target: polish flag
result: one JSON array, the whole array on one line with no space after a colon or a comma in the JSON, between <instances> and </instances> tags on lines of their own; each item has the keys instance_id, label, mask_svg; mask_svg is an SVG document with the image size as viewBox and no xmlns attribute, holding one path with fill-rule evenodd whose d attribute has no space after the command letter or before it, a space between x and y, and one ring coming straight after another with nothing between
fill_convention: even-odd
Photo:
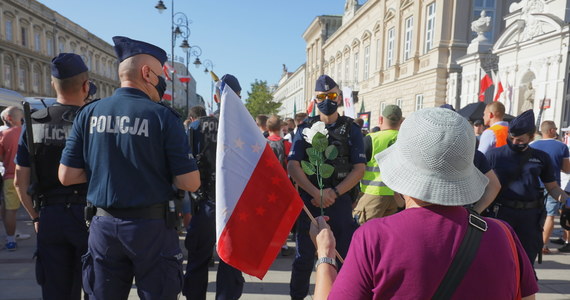
<instances>
[{"instance_id":1,"label":"polish flag","mask_svg":"<svg viewBox=\"0 0 570 300\"><path fill-rule=\"evenodd\" d=\"M163 71L166 77L166 79L172 81L172 75L177 72L176 71L172 65L171 65L167 62L165 62L163 67Z\"/></svg>"},{"instance_id":2,"label":"polish flag","mask_svg":"<svg viewBox=\"0 0 570 300\"><path fill-rule=\"evenodd\" d=\"M173 97L172 96L172 92L170 90L166 90L162 98L164 100L168 101L172 101Z\"/></svg>"},{"instance_id":3,"label":"polish flag","mask_svg":"<svg viewBox=\"0 0 570 300\"><path fill-rule=\"evenodd\" d=\"M493 101L498 101L498 100L500 96L503 93L504 89L501 80L500 76L493 71L493 73L492 71L494 84L496 86L495 93Z\"/></svg>"},{"instance_id":4,"label":"polish flag","mask_svg":"<svg viewBox=\"0 0 570 300\"><path fill-rule=\"evenodd\" d=\"M481 80L480 83L479 100L480 102L484 102L485 100L485 92L492 84L493 86L493 82L490 76L483 70L482 70L485 75Z\"/></svg>"},{"instance_id":5,"label":"polish flag","mask_svg":"<svg viewBox=\"0 0 570 300\"><path fill-rule=\"evenodd\" d=\"M218 136L216 174L216 214L217 248L219 257L228 264L252 276L262 279L275 259L287 237L303 206L301 199L268 143L259 130L251 116L238 96L226 85L222 92Z\"/></svg>"},{"instance_id":6,"label":"polish flag","mask_svg":"<svg viewBox=\"0 0 570 300\"><path fill-rule=\"evenodd\" d=\"M192 78L188 75L179 75L178 77L181 83L189 83L191 79Z\"/></svg>"}]
</instances>

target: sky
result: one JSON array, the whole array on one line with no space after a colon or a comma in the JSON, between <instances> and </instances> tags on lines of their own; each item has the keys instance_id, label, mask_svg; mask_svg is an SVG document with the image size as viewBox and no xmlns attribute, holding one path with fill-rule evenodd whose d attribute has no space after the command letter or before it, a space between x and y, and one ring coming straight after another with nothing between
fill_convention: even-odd
<instances>
[{"instance_id":1,"label":"sky","mask_svg":"<svg viewBox=\"0 0 570 300\"><path fill-rule=\"evenodd\" d=\"M277 84L282 74L282 64L286 65L290 73L294 71L306 61L305 44L302 35L317 15L339 15L343 13L345 0L275 0L271 1L237 0L174 0L174 11L184 13L191 22L189 42L192 46L198 45L202 50L201 61L208 59L212 61L216 74L220 76L227 73L235 75L239 80L242 87L242 99L247 98L247 92L251 90L251 85L256 79L267 81L269 85ZM75 0L38 0L44 4L112 45L112 36L121 35L155 44L171 54L171 0L163 1L167 8L161 15L155 7L159 0ZM210 98L210 76L204 73L204 68L197 69L191 64L189 68L197 83L197 93L203 96L207 102ZM175 56L186 56L179 46L181 39L176 42ZM194 61L195 57L191 57L190 62Z\"/></svg>"}]
</instances>

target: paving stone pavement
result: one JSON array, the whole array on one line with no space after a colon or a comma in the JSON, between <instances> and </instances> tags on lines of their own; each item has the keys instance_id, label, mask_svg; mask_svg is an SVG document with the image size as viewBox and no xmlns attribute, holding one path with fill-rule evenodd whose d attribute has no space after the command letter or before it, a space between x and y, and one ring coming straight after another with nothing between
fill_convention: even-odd
<instances>
[{"instance_id":1,"label":"paving stone pavement","mask_svg":"<svg viewBox=\"0 0 570 300\"><path fill-rule=\"evenodd\" d=\"M12 253L6 250L0 250L0 300L36 300L41 299L41 291L35 280L35 266L32 258L35 248L35 237L32 224L25 211L21 209L18 215L17 232L32 234L30 239L18 241L18 249ZM536 299L553 300L570 300L570 253L558 253L554 250L552 254L544 256L543 263L535 266L539 279L540 291ZM279 256L274 263L263 281L248 275L243 275L246 281L242 298L248 300L259 300L264 299L275 300L288 299L290 273L293 256L283 257ZM207 300L215 299L215 272L217 265L217 261L215 266L210 268ZM3 246L5 232L2 224L0 224L0 241ZM129 295L129 299L139 299L134 288ZM314 273L312 274L310 292L314 290ZM550 244L550 249L556 249L558 245ZM181 238L181 246L183 246L183 238ZM291 241L289 245L295 245Z\"/></svg>"}]
</instances>

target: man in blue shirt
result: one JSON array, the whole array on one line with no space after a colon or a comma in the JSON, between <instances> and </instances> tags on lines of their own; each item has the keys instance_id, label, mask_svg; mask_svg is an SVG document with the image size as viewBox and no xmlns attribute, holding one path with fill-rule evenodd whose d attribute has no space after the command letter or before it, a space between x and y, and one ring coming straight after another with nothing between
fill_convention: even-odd
<instances>
[{"instance_id":1,"label":"man in blue shirt","mask_svg":"<svg viewBox=\"0 0 570 300\"><path fill-rule=\"evenodd\" d=\"M174 196L173 183L181 190L194 191L201 185L195 161L189 157L188 141L179 116L171 109L157 103L162 98L166 85L162 72L162 66L166 60L166 53L156 46L124 37L114 37L115 51L119 59L119 78L122 86L110 97L91 102L78 113L61 159L59 179L65 185L89 182L87 201L97 208L91 221L88 251L83 260L83 279L85 292L93 299L127 299L134 276L140 299L176 299L182 288L182 255L177 232L171 220L175 214L172 200Z\"/></svg>"},{"instance_id":2,"label":"man in blue shirt","mask_svg":"<svg viewBox=\"0 0 570 300\"><path fill-rule=\"evenodd\" d=\"M550 195L559 202L565 203L568 196L557 183L550 157L543 151L529 147L535 133L534 116L532 109L521 114L510 123L509 130L509 138L505 146L489 150L486 155L491 166L495 171L501 184L501 188L493 209L497 218L504 220L512 226L520 240L532 264L535 260L542 247L542 230L543 194L542 183Z\"/></svg>"},{"instance_id":3,"label":"man in blue shirt","mask_svg":"<svg viewBox=\"0 0 570 300\"><path fill-rule=\"evenodd\" d=\"M554 171L555 178L559 186L561 182L561 176L560 172L570 173L570 156L568 148L565 144L556 139L557 132L557 128L554 122L546 120L541 125L542 139L529 144L532 148L541 150L547 153L550 157ZM547 246L549 239L554 227L554 220L555 216L559 216L559 211L561 207L561 203L557 201L550 196L547 196L545 203L546 213L546 217L543 230L543 244L544 242L543 254L549 254L550 252Z\"/></svg>"},{"instance_id":4,"label":"man in blue shirt","mask_svg":"<svg viewBox=\"0 0 570 300\"><path fill-rule=\"evenodd\" d=\"M337 108L342 101L342 97L339 87L333 79L326 75L322 75L317 80L315 89L317 106L320 112L319 116L310 118L298 127L288 159L288 173L301 188L300 195L314 217L320 215L320 192L314 175L309 177L304 172L301 166L301 160L308 160L306 149L312 146L304 140L303 129L309 128L318 121L324 122L329 135L329 144L335 144L340 155L334 160L329 162L336 169L330 179L324 180L323 198L322 205L325 215L330 216L330 224L337 240L337 250L341 256L345 257L356 225L352 217L352 203L356 200L357 186L364 173L366 160L363 147L363 137L359 127L350 118L338 115ZM310 276L313 268L315 248L309 236L310 219L304 212L299 215L296 234L297 252L293 265L290 286L290 294L293 299L303 299L308 293Z\"/></svg>"}]
</instances>

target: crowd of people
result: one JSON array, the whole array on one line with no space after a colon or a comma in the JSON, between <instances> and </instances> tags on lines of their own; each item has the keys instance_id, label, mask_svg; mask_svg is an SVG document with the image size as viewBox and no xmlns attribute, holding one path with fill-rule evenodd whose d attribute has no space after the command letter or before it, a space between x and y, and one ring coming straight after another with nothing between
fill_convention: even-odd
<instances>
[{"instance_id":1,"label":"crowd of people","mask_svg":"<svg viewBox=\"0 0 570 300\"><path fill-rule=\"evenodd\" d=\"M489 103L480 119L472 123L449 108L425 108L404 117L399 106L387 105L380 113L377 130L364 134L357 120L338 114L342 101L341 89L331 76L323 75L316 80L314 98L319 114L309 118L304 112L284 120L275 115L256 117L259 133L264 135L280 163L276 167L285 169L298 190L308 212L301 212L294 229L296 249L283 245L281 255L295 255L291 269L290 298L303 300L309 294L310 276L316 268L315 299L368 299L389 298L412 299L533 299L538 289L533 264L552 251L545 246L551 237L556 217L568 204L570 162L568 145L557 140L558 127L551 121L543 121L537 142L533 110L525 111L509 123L503 121L505 110L500 102ZM218 114L208 115L202 106L192 107L184 125L176 111L160 103L166 88L162 67L167 59L164 50L142 41L119 36L113 38L119 63L118 73L121 86L111 97L89 102L93 90L85 63L77 54L61 53L51 63L52 84L57 94L56 105L32 113L28 122L22 126L23 111L11 106L1 114L10 127L0 132L0 160L5 164L2 214L7 234L6 249L16 250L15 212L22 204L33 221L37 235L36 277L45 299L121 299L127 299L134 279L140 299L177 299L180 292L188 299L205 299L216 240L216 160ZM332 174L324 178L303 169L303 161L314 159L305 131L321 125L335 154L325 161L332 166ZM220 260L216 280L216 300L241 298L245 281L241 271ZM188 260L185 273L179 241L177 199L183 199L182 211ZM234 75L225 74L215 92L230 88L239 96L242 88ZM555 241L562 242L561 252L570 252L567 233Z\"/></svg>"}]
</instances>

